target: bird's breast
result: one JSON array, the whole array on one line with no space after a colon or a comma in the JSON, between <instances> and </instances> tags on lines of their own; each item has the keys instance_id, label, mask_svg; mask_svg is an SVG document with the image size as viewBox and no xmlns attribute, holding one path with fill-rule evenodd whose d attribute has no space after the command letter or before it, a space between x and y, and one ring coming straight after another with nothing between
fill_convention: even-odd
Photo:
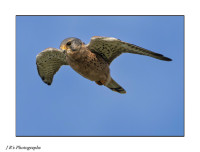
<instances>
[{"instance_id":1,"label":"bird's breast","mask_svg":"<svg viewBox=\"0 0 200 152\"><path fill-rule=\"evenodd\" d=\"M104 61L101 57L91 52L77 52L76 56L75 54L68 55L68 62L69 64L73 69L84 77L93 81L106 80L110 73L109 72L109 67L108 63Z\"/></svg>"}]
</instances>

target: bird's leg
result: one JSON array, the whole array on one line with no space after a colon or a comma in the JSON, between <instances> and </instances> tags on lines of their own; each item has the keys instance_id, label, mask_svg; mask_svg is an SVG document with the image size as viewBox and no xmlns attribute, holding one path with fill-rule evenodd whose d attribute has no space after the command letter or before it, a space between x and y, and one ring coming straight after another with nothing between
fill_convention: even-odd
<instances>
[{"instance_id":1,"label":"bird's leg","mask_svg":"<svg viewBox=\"0 0 200 152\"><path fill-rule=\"evenodd\" d=\"M101 85L103 85L107 82L104 80L99 80L101 81L96 81L95 80L96 84Z\"/></svg>"}]
</instances>

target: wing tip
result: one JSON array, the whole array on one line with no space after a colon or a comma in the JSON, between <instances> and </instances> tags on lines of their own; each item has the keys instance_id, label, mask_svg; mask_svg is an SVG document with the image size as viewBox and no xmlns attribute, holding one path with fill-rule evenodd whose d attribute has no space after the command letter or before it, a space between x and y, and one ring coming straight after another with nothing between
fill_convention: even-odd
<instances>
[{"instance_id":1,"label":"wing tip","mask_svg":"<svg viewBox=\"0 0 200 152\"><path fill-rule=\"evenodd\" d=\"M45 78L45 77L40 75L41 78L44 83L50 86L52 84L52 80L49 80Z\"/></svg>"},{"instance_id":2,"label":"wing tip","mask_svg":"<svg viewBox=\"0 0 200 152\"><path fill-rule=\"evenodd\" d=\"M172 61L172 59L164 56L164 55L157 53L153 53L153 56L152 57L165 61Z\"/></svg>"},{"instance_id":3,"label":"wing tip","mask_svg":"<svg viewBox=\"0 0 200 152\"><path fill-rule=\"evenodd\" d=\"M43 82L49 86L53 83L51 82L50 82L43 80Z\"/></svg>"},{"instance_id":4,"label":"wing tip","mask_svg":"<svg viewBox=\"0 0 200 152\"><path fill-rule=\"evenodd\" d=\"M52 84L50 83L45 83L50 86Z\"/></svg>"},{"instance_id":5,"label":"wing tip","mask_svg":"<svg viewBox=\"0 0 200 152\"><path fill-rule=\"evenodd\" d=\"M167 61L172 61L172 59L167 57L163 57L162 60Z\"/></svg>"}]
</instances>

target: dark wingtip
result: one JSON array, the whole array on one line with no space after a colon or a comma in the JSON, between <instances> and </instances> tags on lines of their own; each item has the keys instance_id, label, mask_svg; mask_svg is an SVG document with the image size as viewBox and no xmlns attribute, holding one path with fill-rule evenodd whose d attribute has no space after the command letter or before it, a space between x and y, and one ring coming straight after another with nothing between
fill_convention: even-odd
<instances>
[{"instance_id":1,"label":"dark wingtip","mask_svg":"<svg viewBox=\"0 0 200 152\"><path fill-rule=\"evenodd\" d=\"M172 59L165 57L161 60L168 61L172 61Z\"/></svg>"},{"instance_id":2,"label":"dark wingtip","mask_svg":"<svg viewBox=\"0 0 200 152\"><path fill-rule=\"evenodd\" d=\"M48 85L51 85L51 83L49 82L44 82Z\"/></svg>"},{"instance_id":3,"label":"dark wingtip","mask_svg":"<svg viewBox=\"0 0 200 152\"><path fill-rule=\"evenodd\" d=\"M158 53L154 53L155 57L155 58L166 61L171 61L173 60L169 58L164 56L163 55Z\"/></svg>"},{"instance_id":4,"label":"dark wingtip","mask_svg":"<svg viewBox=\"0 0 200 152\"><path fill-rule=\"evenodd\" d=\"M43 82L48 85L51 85L51 82L46 82L44 79Z\"/></svg>"}]
</instances>

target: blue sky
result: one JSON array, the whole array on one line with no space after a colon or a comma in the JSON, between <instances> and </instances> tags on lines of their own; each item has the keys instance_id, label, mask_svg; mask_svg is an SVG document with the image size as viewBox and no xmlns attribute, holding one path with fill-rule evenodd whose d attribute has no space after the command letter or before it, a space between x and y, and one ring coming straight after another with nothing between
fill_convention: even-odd
<instances>
[{"instance_id":1,"label":"blue sky","mask_svg":"<svg viewBox=\"0 0 200 152\"><path fill-rule=\"evenodd\" d=\"M16 135L20 136L184 136L184 16L17 16L16 19ZM78 74L68 66L62 66L55 76L51 87L43 83L37 72L36 63L36 55L46 48L51 47L59 48L61 41L68 37L75 37L80 38L83 42L89 43L91 36L101 36L114 37L139 46L162 54L173 59L171 63L144 56L132 54L124 54L113 61L110 67L112 76L122 87L126 89L127 94L120 94L111 91L105 87L97 85L93 82L84 78Z\"/></svg>"}]
</instances>

